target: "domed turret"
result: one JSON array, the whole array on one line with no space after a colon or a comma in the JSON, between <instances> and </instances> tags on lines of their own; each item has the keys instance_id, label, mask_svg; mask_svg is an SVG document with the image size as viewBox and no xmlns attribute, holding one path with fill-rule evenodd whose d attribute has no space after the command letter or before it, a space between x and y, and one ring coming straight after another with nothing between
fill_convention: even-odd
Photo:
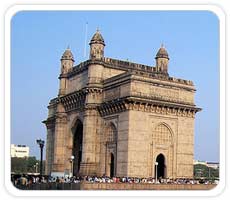
<instances>
[{"instance_id":1,"label":"domed turret","mask_svg":"<svg viewBox=\"0 0 230 201\"><path fill-rule=\"evenodd\" d=\"M71 69L73 66L74 62L74 58L72 53L69 47L68 47L63 54L61 58L61 73L63 74L68 72L70 68Z\"/></svg>"},{"instance_id":2,"label":"domed turret","mask_svg":"<svg viewBox=\"0 0 230 201\"><path fill-rule=\"evenodd\" d=\"M161 46L157 53L155 58L156 60L156 71L160 73L167 74L168 74L168 68L169 56L167 51L163 45L161 45Z\"/></svg>"},{"instance_id":3,"label":"domed turret","mask_svg":"<svg viewBox=\"0 0 230 201\"><path fill-rule=\"evenodd\" d=\"M100 32L99 31L98 29L95 34L93 36L89 44L91 45L94 44L101 44L105 46L104 40Z\"/></svg>"},{"instance_id":4,"label":"domed turret","mask_svg":"<svg viewBox=\"0 0 230 201\"><path fill-rule=\"evenodd\" d=\"M68 47L63 54L61 58L61 74L59 78L60 79L59 96L65 95L66 93L67 85L67 81L66 74L73 68L74 62L74 58L72 53L69 47Z\"/></svg>"},{"instance_id":5,"label":"domed turret","mask_svg":"<svg viewBox=\"0 0 230 201\"><path fill-rule=\"evenodd\" d=\"M61 58L61 60L72 60L74 63L74 58L72 53L69 47L68 47L63 54Z\"/></svg>"},{"instance_id":6,"label":"domed turret","mask_svg":"<svg viewBox=\"0 0 230 201\"><path fill-rule=\"evenodd\" d=\"M102 60L104 56L104 49L105 43L103 38L100 32L99 31L98 29L95 34L93 36L89 44L90 46L90 59Z\"/></svg>"},{"instance_id":7,"label":"domed turret","mask_svg":"<svg viewBox=\"0 0 230 201\"><path fill-rule=\"evenodd\" d=\"M155 59L160 58L165 58L169 59L167 50L163 47L163 44L160 49L158 51L156 55Z\"/></svg>"}]
</instances>

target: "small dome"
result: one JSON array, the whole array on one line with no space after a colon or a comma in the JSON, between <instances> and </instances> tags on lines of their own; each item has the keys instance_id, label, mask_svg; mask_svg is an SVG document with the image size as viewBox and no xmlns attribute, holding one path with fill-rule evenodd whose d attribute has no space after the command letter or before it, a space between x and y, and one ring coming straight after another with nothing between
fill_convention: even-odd
<instances>
[{"instance_id":1,"label":"small dome","mask_svg":"<svg viewBox=\"0 0 230 201\"><path fill-rule=\"evenodd\" d=\"M91 45L92 44L96 44L94 43L99 44L103 44L105 47L105 43L103 38L100 32L99 31L98 29L95 34L93 36L89 44Z\"/></svg>"},{"instance_id":2,"label":"small dome","mask_svg":"<svg viewBox=\"0 0 230 201\"><path fill-rule=\"evenodd\" d=\"M158 51L155 58L157 59L158 58L165 58L169 59L169 56L167 51L163 46L163 44L160 49Z\"/></svg>"},{"instance_id":3,"label":"small dome","mask_svg":"<svg viewBox=\"0 0 230 201\"><path fill-rule=\"evenodd\" d=\"M64 60L73 60L74 62L74 58L72 53L69 47L68 47L63 54L61 59Z\"/></svg>"}]
</instances>

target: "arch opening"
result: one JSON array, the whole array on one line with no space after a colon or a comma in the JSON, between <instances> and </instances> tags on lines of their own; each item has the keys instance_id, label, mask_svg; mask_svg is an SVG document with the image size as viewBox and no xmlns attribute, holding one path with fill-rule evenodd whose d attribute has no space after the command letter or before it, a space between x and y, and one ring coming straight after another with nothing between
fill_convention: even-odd
<instances>
[{"instance_id":1,"label":"arch opening","mask_svg":"<svg viewBox=\"0 0 230 201\"><path fill-rule=\"evenodd\" d=\"M117 130L113 123L110 123L106 130L105 135L105 170L105 174L108 176L112 177L116 176L116 170L117 152Z\"/></svg>"},{"instance_id":2,"label":"arch opening","mask_svg":"<svg viewBox=\"0 0 230 201\"><path fill-rule=\"evenodd\" d=\"M114 177L115 175L115 167L114 169L115 165L114 167L115 163L114 158L115 160L114 155L112 152L110 155L110 177Z\"/></svg>"},{"instance_id":3,"label":"arch opening","mask_svg":"<svg viewBox=\"0 0 230 201\"><path fill-rule=\"evenodd\" d=\"M166 171L165 158L163 154L159 154L156 159L155 166L155 174L157 177L157 179L162 178L166 178Z\"/></svg>"},{"instance_id":4,"label":"arch opening","mask_svg":"<svg viewBox=\"0 0 230 201\"><path fill-rule=\"evenodd\" d=\"M79 120L77 120L75 126L76 124L73 138L73 146L72 155L74 156L73 165L73 176L75 176L79 175L80 170L80 166L82 159L82 154L83 136L83 125L81 121Z\"/></svg>"}]
</instances>

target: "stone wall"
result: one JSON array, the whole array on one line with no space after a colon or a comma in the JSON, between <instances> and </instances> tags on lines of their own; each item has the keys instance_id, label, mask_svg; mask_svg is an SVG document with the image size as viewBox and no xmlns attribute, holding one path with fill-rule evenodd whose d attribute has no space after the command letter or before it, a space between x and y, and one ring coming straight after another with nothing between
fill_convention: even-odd
<instances>
[{"instance_id":1,"label":"stone wall","mask_svg":"<svg viewBox=\"0 0 230 201\"><path fill-rule=\"evenodd\" d=\"M177 173L178 177L182 177L191 178L193 177L193 171L194 143L194 118L184 117L178 117L178 129L177 148Z\"/></svg>"},{"instance_id":2,"label":"stone wall","mask_svg":"<svg viewBox=\"0 0 230 201\"><path fill-rule=\"evenodd\" d=\"M176 117L172 117L168 115L155 114L141 111L135 111L129 110L129 123L130 127L129 134L129 140L128 171L128 175L136 177L150 177L155 176L154 172L155 172L154 165L157 157L160 153L164 155L166 161L165 162L167 167L166 172L166 177L171 177L176 178L176 148L177 130L177 126L178 122ZM171 136L169 142L164 142L165 139L160 139L159 138L160 142L156 142L155 133L155 128L159 125L164 125L168 129Z\"/></svg>"},{"instance_id":3,"label":"stone wall","mask_svg":"<svg viewBox=\"0 0 230 201\"><path fill-rule=\"evenodd\" d=\"M199 184L196 185L192 184L129 184L125 183L121 184L109 183L94 183L94 184L84 182L86 183L81 183L80 189L83 190L208 190L212 189L217 186L214 184L207 184L209 185Z\"/></svg>"},{"instance_id":4,"label":"stone wall","mask_svg":"<svg viewBox=\"0 0 230 201\"><path fill-rule=\"evenodd\" d=\"M67 92L66 94L76 91L77 91L85 87L86 87L86 85L88 81L88 70L86 70L82 72L81 73L77 74L74 76L69 78L67 82Z\"/></svg>"},{"instance_id":5,"label":"stone wall","mask_svg":"<svg viewBox=\"0 0 230 201\"><path fill-rule=\"evenodd\" d=\"M129 151L128 158L128 174L129 176L138 177L147 177L144 175L149 175L148 170L149 140L150 129L149 128L149 119L145 112L139 111L134 111L130 110L129 113L129 136L128 147Z\"/></svg>"},{"instance_id":6,"label":"stone wall","mask_svg":"<svg viewBox=\"0 0 230 201\"><path fill-rule=\"evenodd\" d=\"M117 131L118 131L117 144L117 166L116 168L117 176L121 176L129 174L128 173L128 162L129 146L128 148L129 132L130 128L129 121L130 116L128 111L119 113Z\"/></svg>"},{"instance_id":7,"label":"stone wall","mask_svg":"<svg viewBox=\"0 0 230 201\"><path fill-rule=\"evenodd\" d=\"M209 190L214 188L217 186L214 184L207 184L209 185L199 184L195 185L189 184L140 184L114 183L90 183L85 182L81 183L69 183L71 184L66 183L62 183L58 184L54 183L46 184L35 184L28 187L22 186L15 186L18 188L24 190Z\"/></svg>"},{"instance_id":8,"label":"stone wall","mask_svg":"<svg viewBox=\"0 0 230 201\"><path fill-rule=\"evenodd\" d=\"M194 104L194 87L192 86L186 86L187 89L180 88L183 86L179 86L179 85L172 82L171 82L149 79L145 78L144 80L141 76L133 76L133 80L131 84L131 88L130 93L135 96L148 97L148 98L159 99L166 100L164 101L183 102L189 104Z\"/></svg>"},{"instance_id":9,"label":"stone wall","mask_svg":"<svg viewBox=\"0 0 230 201\"><path fill-rule=\"evenodd\" d=\"M110 68L106 68L105 66L103 73L103 79L107 79L123 73L126 71Z\"/></svg>"}]
</instances>

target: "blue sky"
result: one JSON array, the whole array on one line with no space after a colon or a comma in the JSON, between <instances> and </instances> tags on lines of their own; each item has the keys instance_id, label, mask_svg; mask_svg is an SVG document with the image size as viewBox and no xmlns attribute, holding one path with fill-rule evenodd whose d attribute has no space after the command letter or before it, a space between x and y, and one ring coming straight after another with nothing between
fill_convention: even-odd
<instances>
[{"instance_id":1,"label":"blue sky","mask_svg":"<svg viewBox=\"0 0 230 201\"><path fill-rule=\"evenodd\" d=\"M208 11L128 11L54 11L24 11L18 13L12 18L11 27L11 142L15 144L27 144L30 148L30 154L39 157L39 149L36 143L37 138L46 139L46 128L41 122L47 118L47 106L50 99L57 96L59 84L60 60L62 54L69 44L75 58L75 65L87 59L89 50L88 43L98 26L106 42L105 56L124 60L128 59L134 62L155 66L155 56L162 42L168 51L170 59L169 68L170 76L193 81L197 89L195 99L196 106L203 108L202 112L197 113L195 124L195 159L210 161L219 161L219 21L216 15ZM84 56L86 22L88 23L87 46L87 57Z\"/></svg>"}]
</instances>

